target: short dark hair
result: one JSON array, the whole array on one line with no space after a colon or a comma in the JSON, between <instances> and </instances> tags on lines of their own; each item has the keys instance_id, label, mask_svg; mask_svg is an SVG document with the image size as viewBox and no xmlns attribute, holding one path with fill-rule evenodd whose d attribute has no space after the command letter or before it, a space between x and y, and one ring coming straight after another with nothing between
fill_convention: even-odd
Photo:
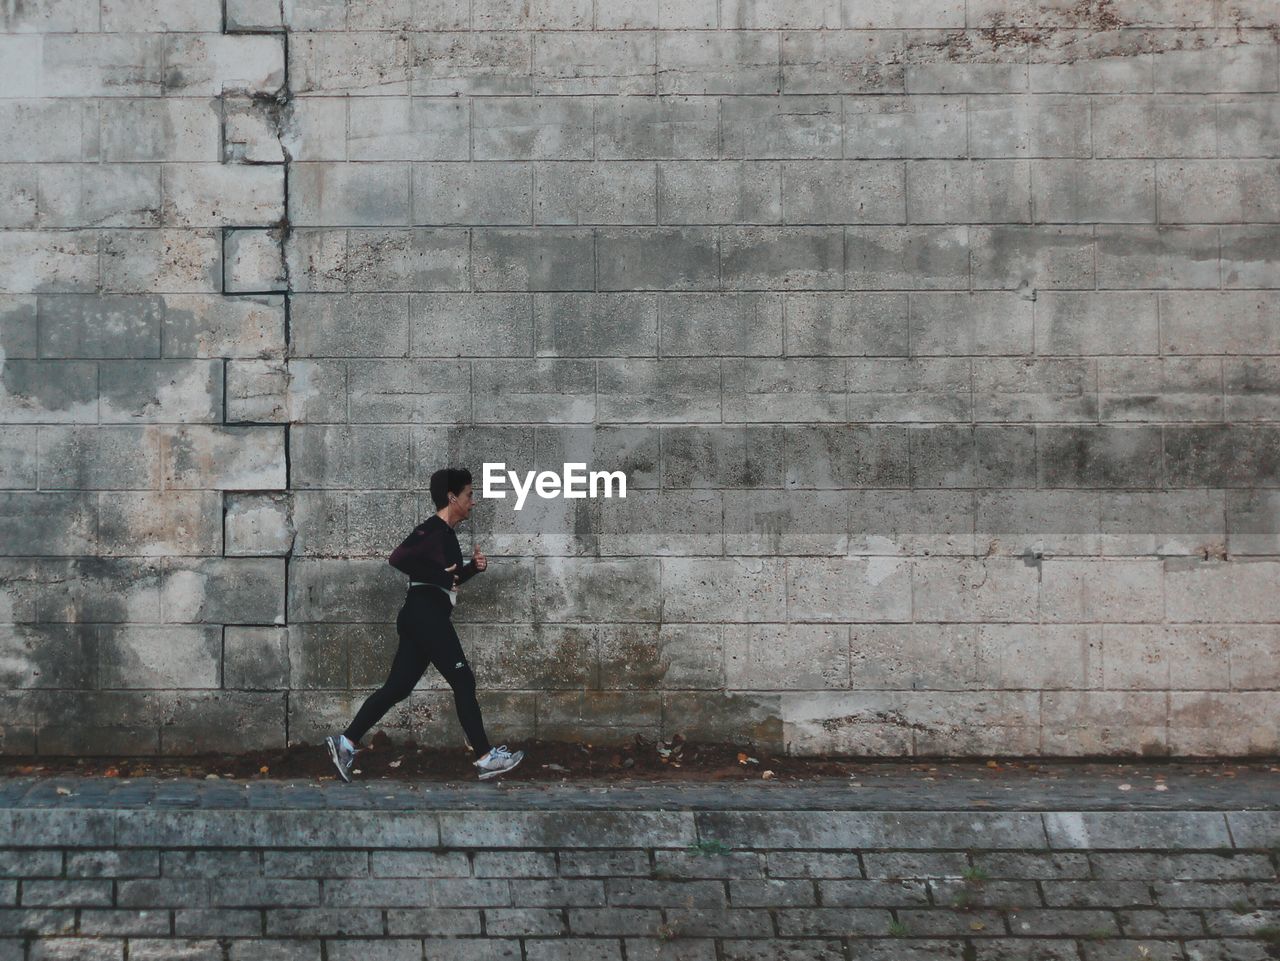
<instances>
[{"instance_id":1,"label":"short dark hair","mask_svg":"<svg viewBox=\"0 0 1280 961\"><path fill-rule=\"evenodd\" d=\"M472 483L472 475L468 469L447 467L436 471L432 474L430 482L430 491L433 502L438 510L447 506L449 493L459 495L467 485Z\"/></svg>"}]
</instances>

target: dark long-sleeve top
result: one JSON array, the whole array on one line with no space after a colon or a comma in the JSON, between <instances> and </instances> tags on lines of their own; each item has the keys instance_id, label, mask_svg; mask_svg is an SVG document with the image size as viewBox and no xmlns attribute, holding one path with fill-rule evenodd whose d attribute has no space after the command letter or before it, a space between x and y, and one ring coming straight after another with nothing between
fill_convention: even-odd
<instances>
[{"instance_id":1,"label":"dark long-sleeve top","mask_svg":"<svg viewBox=\"0 0 1280 961\"><path fill-rule=\"evenodd\" d=\"M416 527L390 555L389 564L408 575L411 581L431 584L452 592L455 574L459 585L479 573L473 560L463 564L462 552L454 529L437 515L433 515ZM444 569L454 564L459 565L452 572Z\"/></svg>"}]
</instances>

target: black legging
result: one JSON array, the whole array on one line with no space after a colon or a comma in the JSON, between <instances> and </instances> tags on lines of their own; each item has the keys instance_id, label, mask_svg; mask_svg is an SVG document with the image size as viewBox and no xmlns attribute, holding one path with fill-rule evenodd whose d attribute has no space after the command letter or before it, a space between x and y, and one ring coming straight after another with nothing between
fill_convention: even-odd
<instances>
[{"instance_id":1,"label":"black legging","mask_svg":"<svg viewBox=\"0 0 1280 961\"><path fill-rule=\"evenodd\" d=\"M451 621L452 605L448 597L434 585L410 587L397 619L399 644L386 682L368 697L345 732L346 737L355 743L397 703L407 698L430 664L434 665L452 688L458 716L468 740L478 757L486 754L490 749L476 695L476 682Z\"/></svg>"}]
</instances>

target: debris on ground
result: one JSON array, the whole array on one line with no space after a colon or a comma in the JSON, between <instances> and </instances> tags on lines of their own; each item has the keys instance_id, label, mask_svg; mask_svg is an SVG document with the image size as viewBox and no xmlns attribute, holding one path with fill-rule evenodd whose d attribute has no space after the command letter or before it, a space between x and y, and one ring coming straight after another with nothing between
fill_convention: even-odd
<instances>
[{"instance_id":1,"label":"debris on ground","mask_svg":"<svg viewBox=\"0 0 1280 961\"><path fill-rule=\"evenodd\" d=\"M657 749L658 756L662 762L678 768L682 759L685 740L682 734L676 732L670 740L661 742Z\"/></svg>"},{"instance_id":2,"label":"debris on ground","mask_svg":"<svg viewBox=\"0 0 1280 961\"><path fill-rule=\"evenodd\" d=\"M1233 778L1237 768L1280 773L1274 758L1258 758L1254 763L1192 759L1155 761L1171 774L1151 772L1152 759L937 758L926 761L904 757L797 757L749 743L731 744L693 741L678 733L665 740L636 735L627 741L606 744L560 741L521 741L529 762L505 776L505 781L720 782L772 781L786 783L838 778L850 788L871 787L877 777L909 771L932 791L949 779L1013 780L1031 775L1052 778L1083 766L1095 768L1119 791L1131 797L1146 791L1170 791L1169 775ZM165 757L137 756L69 757L0 756L0 777L39 777L182 778L211 781L328 780L338 777L322 742L237 754L213 754ZM370 779L384 778L405 781L475 781L474 754L460 746L424 746L409 738L393 739L380 730L361 747L356 773Z\"/></svg>"}]
</instances>

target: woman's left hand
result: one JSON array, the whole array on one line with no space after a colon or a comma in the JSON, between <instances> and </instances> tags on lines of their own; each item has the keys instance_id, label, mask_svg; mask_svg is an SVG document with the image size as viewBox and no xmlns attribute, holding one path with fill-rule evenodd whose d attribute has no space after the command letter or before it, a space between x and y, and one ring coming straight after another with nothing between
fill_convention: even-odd
<instances>
[{"instance_id":1,"label":"woman's left hand","mask_svg":"<svg viewBox=\"0 0 1280 961\"><path fill-rule=\"evenodd\" d=\"M473 547L473 561L478 572L484 571L487 567L487 559L484 554L479 551L478 547Z\"/></svg>"}]
</instances>

